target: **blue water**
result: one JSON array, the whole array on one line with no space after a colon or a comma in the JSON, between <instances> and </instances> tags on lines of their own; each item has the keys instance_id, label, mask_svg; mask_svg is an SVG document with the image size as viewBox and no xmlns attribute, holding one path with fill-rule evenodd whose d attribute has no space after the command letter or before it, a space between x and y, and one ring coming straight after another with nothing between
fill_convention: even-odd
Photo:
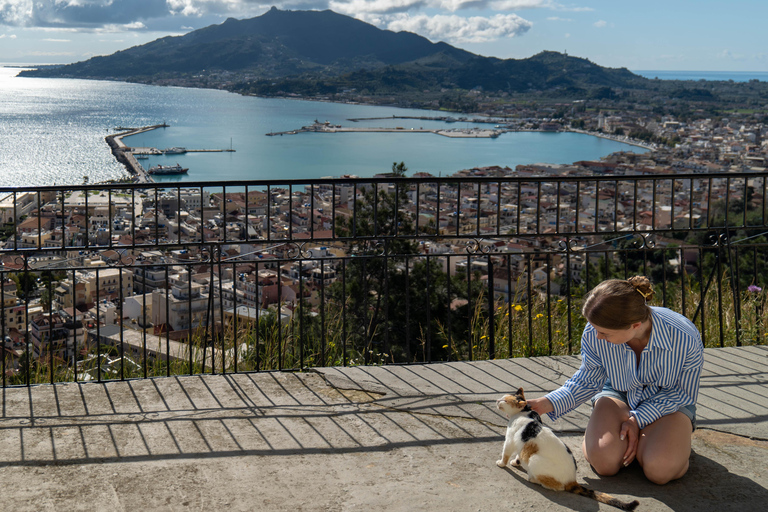
<instances>
[{"instance_id":1,"label":"blue water","mask_svg":"<svg viewBox=\"0 0 768 512\"><path fill-rule=\"evenodd\" d=\"M141 162L145 166L179 163L190 169L188 176L157 179L192 181L271 179L303 179L350 174L366 177L390 170L393 162L404 161L410 173L425 172L446 176L463 169L490 165L509 166L532 163L567 163L598 158L617 151L645 152L640 148L602 138L570 133L506 133L495 139L452 139L433 134L407 133L313 133L268 137L267 132L292 130L319 120L347 126L460 127L472 126L462 122L448 124L435 121L389 119L352 123L349 118L442 115L431 111L240 96L223 91L151 86L118 82L16 77L17 69L0 67L0 186L25 186L82 183L86 175L91 183L126 176L124 168L116 162L103 138L119 126L146 126L166 122L171 126L124 139L128 145L164 148L176 146L198 149L236 149L231 153L195 153L152 157Z\"/></svg>"},{"instance_id":2,"label":"blue water","mask_svg":"<svg viewBox=\"0 0 768 512\"><path fill-rule=\"evenodd\" d=\"M643 70L633 70L632 72L638 75L651 79L657 78L663 80L689 80L722 81L747 82L754 79L761 81L768 81L768 71L740 72L718 71L665 71Z\"/></svg>"}]
</instances>

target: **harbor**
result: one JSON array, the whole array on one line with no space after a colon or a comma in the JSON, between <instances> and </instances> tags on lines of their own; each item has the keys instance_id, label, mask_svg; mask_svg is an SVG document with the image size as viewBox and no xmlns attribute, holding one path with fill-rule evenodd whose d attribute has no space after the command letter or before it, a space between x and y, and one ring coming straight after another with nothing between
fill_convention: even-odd
<instances>
[{"instance_id":1,"label":"harbor","mask_svg":"<svg viewBox=\"0 0 768 512\"><path fill-rule=\"evenodd\" d=\"M320 122L316 120L313 124L293 130L277 132L270 132L265 135L272 136L294 135L300 133L429 133L452 138L496 138L506 130L497 128L490 129L473 127L469 128L443 129L435 129L395 127L346 127L328 122Z\"/></svg>"},{"instance_id":2,"label":"harbor","mask_svg":"<svg viewBox=\"0 0 768 512\"><path fill-rule=\"evenodd\" d=\"M160 124L136 128L118 127L114 128L118 133L107 136L106 140L117 160L124 165L137 183L150 183L155 182L151 175L165 175L186 174L189 168L182 168L178 163L174 166L166 166L160 165L152 167L148 170L144 168L138 160L157 155L177 155L187 153L203 153L236 152L231 146L227 149L190 149L183 147L176 147L161 149L150 147L133 147L126 145L123 139L128 136L135 135L160 128L166 128L170 126L164 122Z\"/></svg>"}]
</instances>

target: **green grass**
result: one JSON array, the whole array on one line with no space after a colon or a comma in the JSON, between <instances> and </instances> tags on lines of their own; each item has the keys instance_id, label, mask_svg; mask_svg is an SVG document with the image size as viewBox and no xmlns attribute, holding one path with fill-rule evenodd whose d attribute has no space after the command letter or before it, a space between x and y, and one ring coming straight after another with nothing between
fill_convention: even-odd
<instances>
[{"instance_id":1,"label":"green grass","mask_svg":"<svg viewBox=\"0 0 768 512\"><path fill-rule=\"evenodd\" d=\"M224 362L219 354L212 369L210 361L211 349L205 347L211 336L202 327L194 331L188 344L193 361L190 367L189 350L178 360L167 361L151 358L131 362L119 359L119 350L102 345L100 352L117 359L110 372L104 369L101 380L129 379L158 376L302 369L311 367L374 364L393 362L392 354L383 352L379 345L368 343L363 347L353 345L349 326L344 326L340 308L327 308L323 325L307 316L300 322L297 316L279 326L274 317L261 319L259 324L242 322L236 327L228 325L221 336L212 341L216 348L225 351ZM429 338L434 353L441 353L444 360L474 360L575 354L579 353L581 332L586 323L580 313L581 297L553 297L548 300L538 295L529 303L516 296L511 303L495 300L493 315L487 313L487 299L481 296L475 301L471 312L469 340L464 333L450 333L443 323L437 322L437 330L430 337L420 328L417 343L424 347ZM732 292L728 275L720 282L721 300L717 296L717 282L709 291L695 323L703 335L706 347L725 347L768 344L768 298L765 291L743 291L736 297ZM45 357L31 362L29 376L30 384L75 381L75 370L61 359ZM685 315L692 319L702 299L696 282L687 281L684 285L668 285L666 307L681 312L685 295ZM27 380L23 358L21 371L6 373L6 385L25 385ZM82 381L87 371L96 379L97 358L93 357L77 371L77 380ZM659 287L654 304L662 305ZM97 354L97 347L90 345L89 354ZM569 301L571 310L570 337L568 319ZM237 340L237 362L235 362L235 340ZM202 364L204 351L207 356L206 365ZM11 360L6 360L6 367L11 369ZM372 335L381 338L381 332Z\"/></svg>"}]
</instances>

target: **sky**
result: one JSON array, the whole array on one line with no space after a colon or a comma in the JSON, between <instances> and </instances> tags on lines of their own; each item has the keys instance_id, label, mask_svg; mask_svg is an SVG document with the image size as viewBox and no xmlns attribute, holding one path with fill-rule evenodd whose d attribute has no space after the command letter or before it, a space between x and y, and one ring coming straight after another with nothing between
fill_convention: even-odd
<instances>
[{"instance_id":1,"label":"sky","mask_svg":"<svg viewBox=\"0 0 768 512\"><path fill-rule=\"evenodd\" d=\"M170 35L179 35L232 18L243 19L261 15L273 6L283 10L331 10L360 19L383 29L414 32L435 42L442 41L477 54L502 58L526 58L546 50L584 58L602 66L635 70L719 71L747 71L768 72L768 40L764 35L768 9L767 1L651 0L418 0L275 0L265 3L260 0L0 0L0 63L15 64L73 63L98 55L106 55Z\"/></svg>"}]
</instances>

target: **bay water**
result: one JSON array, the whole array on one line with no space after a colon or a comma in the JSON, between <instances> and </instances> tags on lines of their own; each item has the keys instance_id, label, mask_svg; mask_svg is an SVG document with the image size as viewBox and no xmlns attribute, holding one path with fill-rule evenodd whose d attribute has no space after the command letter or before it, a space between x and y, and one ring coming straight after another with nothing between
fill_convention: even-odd
<instances>
[{"instance_id":1,"label":"bay water","mask_svg":"<svg viewBox=\"0 0 768 512\"><path fill-rule=\"evenodd\" d=\"M516 132L503 134L497 138L450 138L428 133L408 133L409 128L465 128L490 125L396 118L400 116L431 117L446 115L442 112L326 102L249 97L216 90L152 86L111 81L29 78L15 76L20 69L0 67L0 187L83 183L86 176L90 183L128 176L123 166L115 161L104 139L118 127L137 127L166 123L170 126L123 139L128 145L164 148L179 146L191 149L231 149L235 152L193 153L153 156L141 162L143 166L180 164L190 169L186 176L157 177L157 181L279 180L330 177L348 174L367 177L390 170L393 162L404 162L410 173L423 172L446 176L463 169L496 165L513 167L524 163L565 163L596 159L617 151L645 152L642 148L607 139L573 133ZM403 127L400 133L306 133L269 137L266 133L293 130L317 121L352 127ZM354 122L353 118L384 118Z\"/></svg>"},{"instance_id":2,"label":"bay water","mask_svg":"<svg viewBox=\"0 0 768 512\"><path fill-rule=\"evenodd\" d=\"M768 71L687 71L665 70L635 70L634 73L649 79L672 80L711 81L722 81L747 82L751 80L768 81Z\"/></svg>"}]
</instances>

